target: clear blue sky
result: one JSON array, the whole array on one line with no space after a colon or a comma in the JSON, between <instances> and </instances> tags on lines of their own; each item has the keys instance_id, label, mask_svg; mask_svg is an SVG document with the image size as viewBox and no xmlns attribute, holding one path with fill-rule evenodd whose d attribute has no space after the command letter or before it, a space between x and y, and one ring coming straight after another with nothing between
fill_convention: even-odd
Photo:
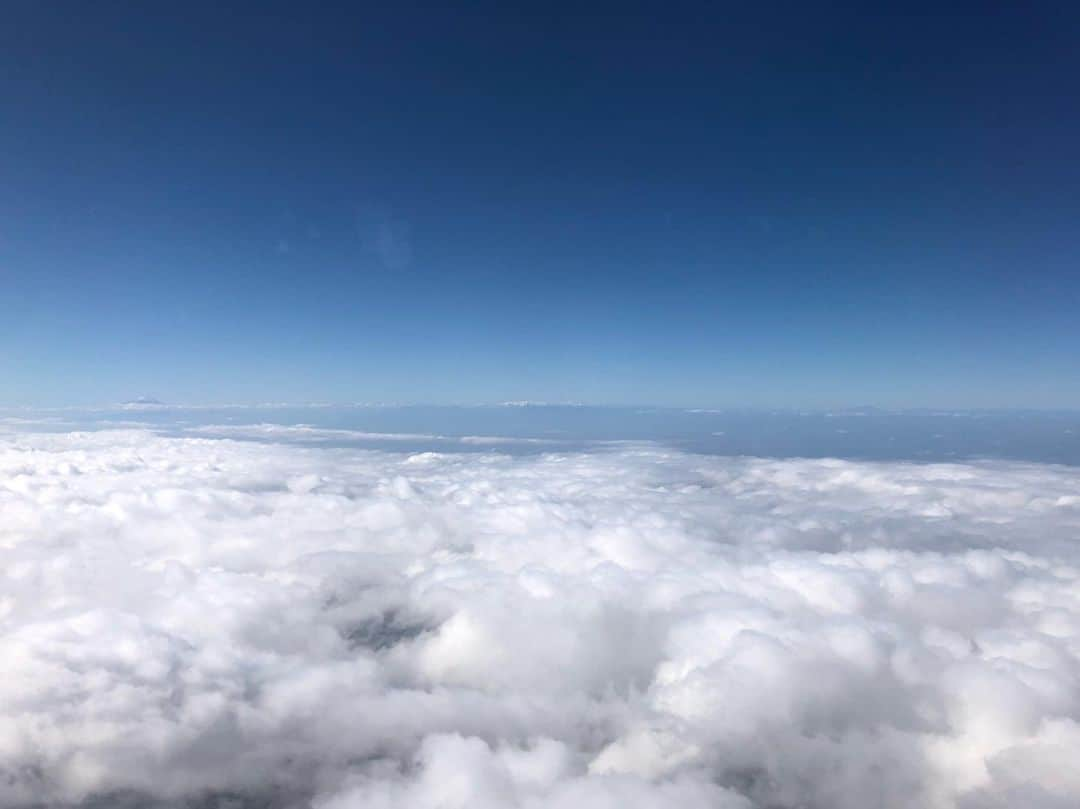
<instances>
[{"instance_id":1,"label":"clear blue sky","mask_svg":"<svg viewBox=\"0 0 1080 809\"><path fill-rule=\"evenodd\" d=\"M169 401L386 400L443 403L522 399L713 406L878 404L887 406L1080 407L1080 48L1080 4L569 3L565 4L256 3L21 2L5 5L0 52L0 404L91 404L150 394Z\"/></svg>"}]
</instances>

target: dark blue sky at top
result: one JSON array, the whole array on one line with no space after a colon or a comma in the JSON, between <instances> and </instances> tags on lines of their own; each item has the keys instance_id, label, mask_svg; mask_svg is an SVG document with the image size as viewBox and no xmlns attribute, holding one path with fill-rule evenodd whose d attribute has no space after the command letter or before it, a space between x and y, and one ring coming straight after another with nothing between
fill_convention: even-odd
<instances>
[{"instance_id":1,"label":"dark blue sky at top","mask_svg":"<svg viewBox=\"0 0 1080 809\"><path fill-rule=\"evenodd\" d=\"M1074 4L435 4L27 2L6 5L0 40L0 403L101 403L147 393L172 401L359 400L470 402L516 399L688 405L1080 407L1079 7Z\"/></svg>"}]
</instances>

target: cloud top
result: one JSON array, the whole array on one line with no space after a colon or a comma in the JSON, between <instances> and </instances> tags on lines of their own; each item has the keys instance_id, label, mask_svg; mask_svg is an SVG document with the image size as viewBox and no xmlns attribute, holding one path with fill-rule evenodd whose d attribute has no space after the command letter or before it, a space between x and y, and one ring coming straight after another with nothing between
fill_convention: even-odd
<instances>
[{"instance_id":1,"label":"cloud top","mask_svg":"<svg viewBox=\"0 0 1080 809\"><path fill-rule=\"evenodd\" d=\"M1080 756L1080 469L1000 462L931 465L703 457L645 445L517 457L494 452L406 453L162 436L137 430L0 436L0 798L2 807L77 805L351 807L686 807L863 809L867 807L1072 807L1080 800L1073 764Z\"/></svg>"}]
</instances>

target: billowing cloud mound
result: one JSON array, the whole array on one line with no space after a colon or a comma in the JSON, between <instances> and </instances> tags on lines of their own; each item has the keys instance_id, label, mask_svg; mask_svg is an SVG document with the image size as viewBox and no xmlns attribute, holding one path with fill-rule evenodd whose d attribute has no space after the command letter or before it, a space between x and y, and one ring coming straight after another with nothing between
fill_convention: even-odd
<instances>
[{"instance_id":1,"label":"billowing cloud mound","mask_svg":"<svg viewBox=\"0 0 1080 809\"><path fill-rule=\"evenodd\" d=\"M645 446L517 458L499 454L410 454L161 437L138 431L0 436L0 805L430 809L649 808L794 809L1076 807L1080 793L1080 471L1022 464L926 465L708 458Z\"/></svg>"}]
</instances>

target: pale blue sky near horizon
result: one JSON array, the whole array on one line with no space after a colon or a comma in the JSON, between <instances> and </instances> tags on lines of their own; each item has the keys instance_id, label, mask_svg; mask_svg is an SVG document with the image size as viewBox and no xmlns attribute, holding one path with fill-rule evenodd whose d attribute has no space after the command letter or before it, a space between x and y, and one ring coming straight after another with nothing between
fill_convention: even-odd
<instances>
[{"instance_id":1,"label":"pale blue sky near horizon","mask_svg":"<svg viewBox=\"0 0 1080 809\"><path fill-rule=\"evenodd\" d=\"M145 395L182 403L285 401L472 403L525 400L694 407L807 407L1080 408L1080 164L1080 107L1075 103L1080 7L1041 1L1014 8L964 3L817 9L793 2L748 7L719 4L482 4L454 10L409 4L182 4L12 4L0 46L0 406L106 404Z\"/></svg>"}]
</instances>

